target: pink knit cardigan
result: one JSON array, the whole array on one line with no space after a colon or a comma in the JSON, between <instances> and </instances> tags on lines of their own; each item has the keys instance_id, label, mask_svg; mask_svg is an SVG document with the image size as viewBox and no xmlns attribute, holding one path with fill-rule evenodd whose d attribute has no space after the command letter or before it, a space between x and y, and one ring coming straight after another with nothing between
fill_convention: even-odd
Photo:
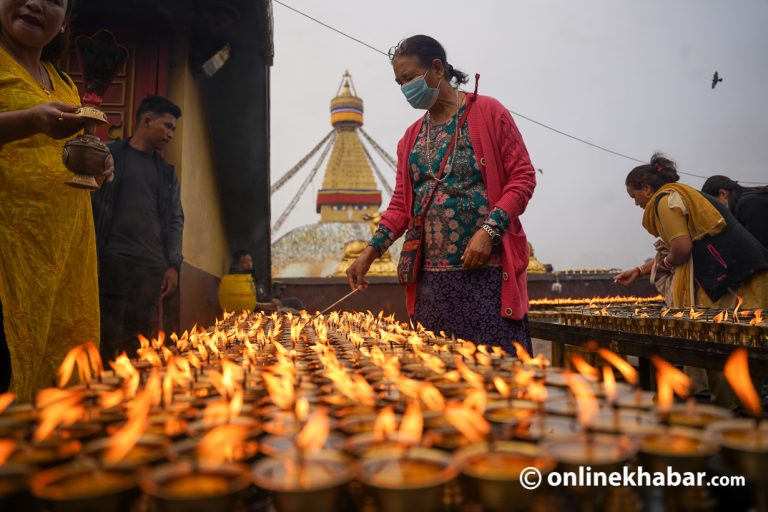
<instances>
[{"instance_id":1,"label":"pink knit cardigan","mask_svg":"<svg viewBox=\"0 0 768 512\"><path fill-rule=\"evenodd\" d=\"M471 140L487 191L487 197L491 208L500 206L508 215L511 223L502 238L502 271L501 316L521 320L529 308L526 271L529 259L527 239L520 222L519 217L525 210L536 184L535 172L521 136L509 112L501 103L490 97L479 95L469 114L467 121ZM412 215L413 190L408 165L409 156L414 146L423 121L423 117L410 126L398 144L397 155L398 162L395 192L386 211L382 216L381 222L398 238L405 232ZM416 284L406 287L408 314L413 314L416 295Z\"/></svg>"}]
</instances>

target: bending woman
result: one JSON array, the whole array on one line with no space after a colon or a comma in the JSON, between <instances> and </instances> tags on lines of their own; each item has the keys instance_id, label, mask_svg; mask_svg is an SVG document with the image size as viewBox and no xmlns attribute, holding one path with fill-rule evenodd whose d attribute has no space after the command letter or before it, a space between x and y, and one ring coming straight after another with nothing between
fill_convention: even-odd
<instances>
[{"instance_id":1,"label":"bending woman","mask_svg":"<svg viewBox=\"0 0 768 512\"><path fill-rule=\"evenodd\" d=\"M669 251L661 251L652 265L644 264L616 275L616 282L629 285L642 275L653 271L671 274L670 295L672 307L711 306L733 309L737 304L738 296L742 296L744 308L765 308L768 304L768 250L738 222L728 210L714 198L678 182L679 178L674 162L656 153L649 164L638 166L629 173L626 179L627 192L634 200L636 205L644 209L643 226L652 235L660 238L660 243ZM733 408L739 403L723 377L722 372L707 370L706 374L713 401L722 406ZM685 368L698 383L704 380L699 372Z\"/></svg>"}]
</instances>

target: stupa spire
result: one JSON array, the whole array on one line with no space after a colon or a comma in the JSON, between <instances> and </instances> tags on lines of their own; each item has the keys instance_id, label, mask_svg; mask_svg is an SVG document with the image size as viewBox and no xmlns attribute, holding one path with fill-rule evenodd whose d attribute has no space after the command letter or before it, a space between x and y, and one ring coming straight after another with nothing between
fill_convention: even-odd
<instances>
[{"instance_id":1,"label":"stupa spire","mask_svg":"<svg viewBox=\"0 0 768 512\"><path fill-rule=\"evenodd\" d=\"M349 71L345 71L336 94L330 103L331 122L337 134L328 164L324 176L322 188L317 195L317 210L321 215L320 222L363 222L365 215L375 215L381 204L381 193L378 189L358 131L363 124L363 100L358 97Z\"/></svg>"}]
</instances>

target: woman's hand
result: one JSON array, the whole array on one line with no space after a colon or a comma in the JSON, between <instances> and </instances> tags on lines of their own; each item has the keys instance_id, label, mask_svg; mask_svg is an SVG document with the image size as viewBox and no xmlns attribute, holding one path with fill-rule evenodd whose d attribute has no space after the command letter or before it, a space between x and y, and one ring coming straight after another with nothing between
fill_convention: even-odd
<instances>
[{"instance_id":1,"label":"woman's hand","mask_svg":"<svg viewBox=\"0 0 768 512\"><path fill-rule=\"evenodd\" d=\"M81 130L86 122L86 118L73 113L77 111L78 107L57 102L50 102L37 105L29 109L29 114L36 133L42 133L56 139L61 139L69 137Z\"/></svg>"},{"instance_id":2,"label":"woman's hand","mask_svg":"<svg viewBox=\"0 0 768 512\"><path fill-rule=\"evenodd\" d=\"M484 229L479 228L470 240L462 256L463 268L470 269L478 268L484 264L488 259L491 253L492 245L490 235Z\"/></svg>"},{"instance_id":3,"label":"woman's hand","mask_svg":"<svg viewBox=\"0 0 768 512\"><path fill-rule=\"evenodd\" d=\"M367 288L368 283L364 278L371 265L379 255L377 251L372 246L367 246L351 266L346 271L350 288L354 290Z\"/></svg>"},{"instance_id":4,"label":"woman's hand","mask_svg":"<svg viewBox=\"0 0 768 512\"><path fill-rule=\"evenodd\" d=\"M614 282L622 285L627 286L631 284L637 280L640 276L640 271L638 267L624 271L618 274L614 278Z\"/></svg>"},{"instance_id":5,"label":"woman's hand","mask_svg":"<svg viewBox=\"0 0 768 512\"><path fill-rule=\"evenodd\" d=\"M661 274L670 274L671 272L670 268L662 263L665 257L669 258L668 254L657 253L655 257L655 262L654 264L656 269L656 273Z\"/></svg>"}]
</instances>

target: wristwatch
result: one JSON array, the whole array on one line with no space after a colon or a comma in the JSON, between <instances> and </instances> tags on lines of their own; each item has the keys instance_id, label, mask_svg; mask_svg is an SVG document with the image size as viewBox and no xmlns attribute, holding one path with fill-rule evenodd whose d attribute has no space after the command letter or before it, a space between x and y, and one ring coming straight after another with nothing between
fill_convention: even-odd
<instances>
[{"instance_id":1,"label":"wristwatch","mask_svg":"<svg viewBox=\"0 0 768 512\"><path fill-rule=\"evenodd\" d=\"M492 245L494 246L498 245L501 241L501 236L499 232L494 228L487 224L483 224L482 229L486 231L490 237Z\"/></svg>"}]
</instances>

